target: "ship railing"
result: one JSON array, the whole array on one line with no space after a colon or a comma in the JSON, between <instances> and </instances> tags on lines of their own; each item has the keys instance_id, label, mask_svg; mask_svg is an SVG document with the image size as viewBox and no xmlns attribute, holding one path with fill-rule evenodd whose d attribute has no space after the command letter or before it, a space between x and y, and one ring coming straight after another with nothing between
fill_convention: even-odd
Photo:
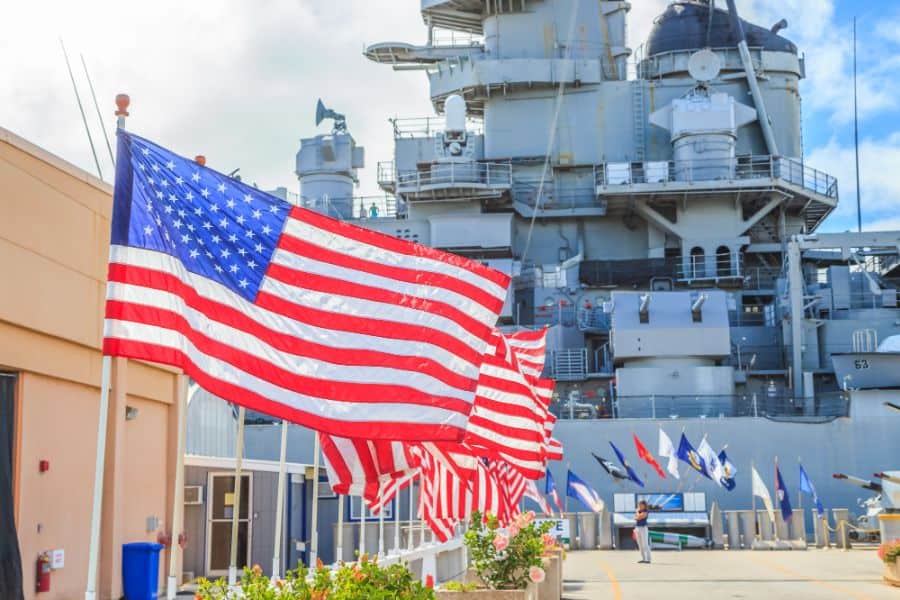
<instances>
[{"instance_id":1,"label":"ship railing","mask_svg":"<svg viewBox=\"0 0 900 600\"><path fill-rule=\"evenodd\" d=\"M551 376L558 381L579 381L584 380L588 371L588 357L586 348L570 349L552 351L550 358Z\"/></svg>"},{"instance_id":2,"label":"ship railing","mask_svg":"<svg viewBox=\"0 0 900 600\"><path fill-rule=\"evenodd\" d=\"M411 190L418 190L428 186L462 187L473 186L508 188L512 186L512 168L510 163L470 162L449 162L447 163L433 163L424 169L412 171L398 172L396 179L398 189Z\"/></svg>"},{"instance_id":3,"label":"ship railing","mask_svg":"<svg viewBox=\"0 0 900 600\"><path fill-rule=\"evenodd\" d=\"M635 51L636 70L635 75L637 79L652 80L658 80L667 74L680 71L686 71L689 59L697 50L676 50L659 53L652 56L645 57L645 47L642 43ZM744 67L737 47L715 47L710 49L718 55L722 71L736 70L742 71ZM762 48L757 46L749 48L752 60L758 66L762 61Z\"/></svg>"},{"instance_id":4,"label":"ship railing","mask_svg":"<svg viewBox=\"0 0 900 600\"><path fill-rule=\"evenodd\" d=\"M389 119L393 129L395 139L400 138L432 137L443 133L446 129L446 122L444 117L430 117L394 118ZM483 134L483 121L476 119L468 118L466 121L466 131L474 135L479 135Z\"/></svg>"},{"instance_id":5,"label":"ship railing","mask_svg":"<svg viewBox=\"0 0 900 600\"><path fill-rule=\"evenodd\" d=\"M431 35L430 44L431 47L458 47L481 46L484 42L484 36L476 33L434 28Z\"/></svg>"},{"instance_id":6,"label":"ship railing","mask_svg":"<svg viewBox=\"0 0 900 600\"><path fill-rule=\"evenodd\" d=\"M396 182L396 173L394 161L379 161L377 164L377 185L384 187L393 187Z\"/></svg>"},{"instance_id":7,"label":"ship railing","mask_svg":"<svg viewBox=\"0 0 900 600\"><path fill-rule=\"evenodd\" d=\"M834 200L838 197L837 180L832 176L807 166L802 162L796 159L766 155L748 155L731 158L633 162L612 162L595 165L594 170L595 185L599 187L628 186L638 184L690 183L699 182L751 180L758 179L780 179L807 190Z\"/></svg>"},{"instance_id":8,"label":"ship railing","mask_svg":"<svg viewBox=\"0 0 900 600\"><path fill-rule=\"evenodd\" d=\"M353 198L353 214L346 220L353 220L355 221L382 218L398 218L398 206L396 197L389 195L373 195L369 196L361 196Z\"/></svg>"},{"instance_id":9,"label":"ship railing","mask_svg":"<svg viewBox=\"0 0 900 600\"><path fill-rule=\"evenodd\" d=\"M799 398L783 395L772 395L764 393L732 395L676 395L654 394L630 396L616 396L611 406L608 400L578 399L568 403L565 398L551 404L550 410L560 419L581 418L653 419L702 418L766 418L784 420L817 418L824 419L848 417L850 404L849 398L844 392L832 392L817 394L814 399ZM594 410L584 410L590 406Z\"/></svg>"}]
</instances>

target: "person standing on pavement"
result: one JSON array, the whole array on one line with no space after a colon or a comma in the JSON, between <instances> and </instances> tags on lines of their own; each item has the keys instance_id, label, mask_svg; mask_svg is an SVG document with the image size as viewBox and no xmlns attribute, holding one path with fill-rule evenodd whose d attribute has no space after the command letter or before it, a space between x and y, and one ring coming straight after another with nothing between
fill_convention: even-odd
<instances>
[{"instance_id":1,"label":"person standing on pavement","mask_svg":"<svg viewBox=\"0 0 900 600\"><path fill-rule=\"evenodd\" d=\"M641 560L637 561L640 563L650 563L651 556L649 534L647 522L649 511L647 503L642 500L639 504L634 516L636 524L635 527L636 540L641 554Z\"/></svg>"}]
</instances>

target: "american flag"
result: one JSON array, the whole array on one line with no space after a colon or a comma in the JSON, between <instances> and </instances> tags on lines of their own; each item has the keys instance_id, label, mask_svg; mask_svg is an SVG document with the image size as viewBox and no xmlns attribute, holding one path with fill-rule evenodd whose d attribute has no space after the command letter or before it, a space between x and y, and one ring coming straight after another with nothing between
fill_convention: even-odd
<instances>
[{"instance_id":1,"label":"american flag","mask_svg":"<svg viewBox=\"0 0 900 600\"><path fill-rule=\"evenodd\" d=\"M104 353L178 366L209 391L229 401L324 432L368 439L419 440L460 440L466 427L482 360L507 293L508 277L479 263L347 224L287 203L126 132L119 133L104 342Z\"/></svg>"},{"instance_id":2,"label":"american flag","mask_svg":"<svg viewBox=\"0 0 900 600\"><path fill-rule=\"evenodd\" d=\"M509 339L498 331L494 337L497 351L487 353L483 362L474 404L464 443L479 450L481 456L490 456L508 462L530 479L538 479L543 476L546 453L545 421L548 413L543 401L539 397L533 384L523 372L515 350Z\"/></svg>"}]
</instances>

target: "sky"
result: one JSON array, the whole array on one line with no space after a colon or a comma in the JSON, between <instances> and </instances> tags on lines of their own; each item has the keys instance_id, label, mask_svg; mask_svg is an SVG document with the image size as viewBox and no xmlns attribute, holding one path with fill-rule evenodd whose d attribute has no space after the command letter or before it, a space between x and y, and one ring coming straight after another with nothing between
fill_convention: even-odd
<instances>
[{"instance_id":1,"label":"sky","mask_svg":"<svg viewBox=\"0 0 900 600\"><path fill-rule=\"evenodd\" d=\"M86 61L107 132L115 130L114 96L123 91L132 97L128 128L185 156L207 155L208 165L227 173L239 168L244 179L268 190L280 186L298 191L294 162L300 139L327 131L327 123L316 129L314 118L316 99L346 115L349 129L366 151L366 168L360 174L360 195L377 194L376 163L393 157L390 117L421 117L433 115L424 73L396 71L363 58L363 47L384 40L424 43L426 33L416 0L216 0L133 2L101 0L33 0L5 5L6 26L0 38L0 125L91 172L96 170L59 44L64 39L106 181L112 181L111 163L80 58ZM856 229L856 201L854 164L851 19L858 17L859 125L861 193L864 229L900 229L900 0L737 0L741 16L766 27L785 17L790 25L783 33L806 55L807 77L801 85L803 104L803 141L806 164L839 178L841 202L821 231L843 231ZM635 49L645 39L654 17L663 11L669 0L633 0L629 23L629 45Z\"/></svg>"}]
</instances>

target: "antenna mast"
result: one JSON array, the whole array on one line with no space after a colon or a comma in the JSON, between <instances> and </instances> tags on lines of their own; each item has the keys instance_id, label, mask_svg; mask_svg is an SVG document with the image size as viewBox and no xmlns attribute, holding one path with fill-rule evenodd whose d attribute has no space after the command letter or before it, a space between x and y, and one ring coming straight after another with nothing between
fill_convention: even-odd
<instances>
[{"instance_id":1,"label":"antenna mast","mask_svg":"<svg viewBox=\"0 0 900 600\"><path fill-rule=\"evenodd\" d=\"M857 50L856 15L853 19L853 66L854 100L854 131L855 153L857 210L858 232L861 232L861 208L860 185L859 152L858 126L857 85Z\"/></svg>"},{"instance_id":2,"label":"antenna mast","mask_svg":"<svg viewBox=\"0 0 900 600\"><path fill-rule=\"evenodd\" d=\"M115 159L111 147L109 138L97 101L96 96L83 54L80 54L80 56L86 78L88 82L98 119L100 123L101 127L108 150L112 165L115 167Z\"/></svg>"},{"instance_id":3,"label":"antenna mast","mask_svg":"<svg viewBox=\"0 0 900 600\"><path fill-rule=\"evenodd\" d=\"M102 172L95 148L89 128L87 123L85 114L78 90L74 78L66 50L62 38L60 38L60 43L68 71L73 87L79 109L87 135L99 177L102 179Z\"/></svg>"}]
</instances>

